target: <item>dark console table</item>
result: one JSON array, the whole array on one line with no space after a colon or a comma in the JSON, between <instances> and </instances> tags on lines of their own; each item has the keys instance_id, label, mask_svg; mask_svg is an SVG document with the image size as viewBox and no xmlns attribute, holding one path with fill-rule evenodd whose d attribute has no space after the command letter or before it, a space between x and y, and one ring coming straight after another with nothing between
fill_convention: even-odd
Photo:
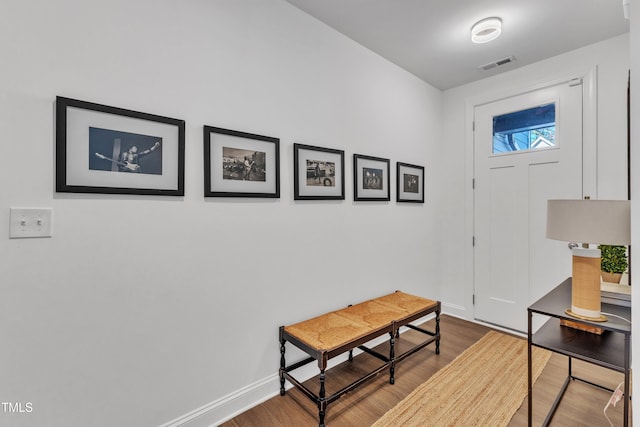
<instances>
[{"instance_id":1,"label":"dark console table","mask_svg":"<svg viewBox=\"0 0 640 427\"><path fill-rule=\"evenodd\" d=\"M613 390L572 375L572 359L577 359L610 369L624 374L624 427L629 425L630 388L631 324L614 316L607 316L608 322L592 322L569 317L564 311L571 306L571 278L569 278L528 308L528 425L532 426L532 345L568 356L568 375L542 426L548 426L571 380L577 380L599 388L613 392ZM610 313L631 320L631 308L602 303L602 313ZM560 325L562 319L568 320L592 327L599 327L605 331L600 335ZM536 332L532 333L532 318L534 314L549 317L546 323Z\"/></svg>"}]
</instances>

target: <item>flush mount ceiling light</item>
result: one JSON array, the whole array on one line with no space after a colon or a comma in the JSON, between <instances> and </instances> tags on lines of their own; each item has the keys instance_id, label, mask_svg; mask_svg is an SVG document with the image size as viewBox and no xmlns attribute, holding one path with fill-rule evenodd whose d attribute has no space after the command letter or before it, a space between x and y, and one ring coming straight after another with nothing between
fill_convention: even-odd
<instances>
[{"instance_id":1,"label":"flush mount ceiling light","mask_svg":"<svg viewBox=\"0 0 640 427\"><path fill-rule=\"evenodd\" d=\"M481 20L472 26L471 33L471 38L472 42L477 43L485 43L493 40L497 38L501 33L501 19L496 17L492 17Z\"/></svg>"}]
</instances>

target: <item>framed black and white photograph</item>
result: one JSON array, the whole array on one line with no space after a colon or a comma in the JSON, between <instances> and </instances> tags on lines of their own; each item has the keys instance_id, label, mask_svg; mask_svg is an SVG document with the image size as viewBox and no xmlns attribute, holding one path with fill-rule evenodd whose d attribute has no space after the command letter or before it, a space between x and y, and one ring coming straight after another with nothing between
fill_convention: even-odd
<instances>
[{"instance_id":1,"label":"framed black and white photograph","mask_svg":"<svg viewBox=\"0 0 640 427\"><path fill-rule=\"evenodd\" d=\"M354 201L390 201L390 160L387 159L357 154L353 154L353 161L354 185Z\"/></svg>"},{"instance_id":2,"label":"framed black and white photograph","mask_svg":"<svg viewBox=\"0 0 640 427\"><path fill-rule=\"evenodd\" d=\"M279 138L270 137L209 126L204 126L204 197L253 197L280 198L280 169Z\"/></svg>"},{"instance_id":3,"label":"framed black and white photograph","mask_svg":"<svg viewBox=\"0 0 640 427\"><path fill-rule=\"evenodd\" d=\"M344 171L344 151L300 144L294 144L294 200L344 200L345 196Z\"/></svg>"},{"instance_id":4,"label":"framed black and white photograph","mask_svg":"<svg viewBox=\"0 0 640 427\"><path fill-rule=\"evenodd\" d=\"M185 131L185 122L181 120L57 96L56 101L56 192L125 194L184 196Z\"/></svg>"},{"instance_id":5,"label":"framed black and white photograph","mask_svg":"<svg viewBox=\"0 0 640 427\"><path fill-rule=\"evenodd\" d=\"M397 162L397 202L405 202L424 203L424 167L420 166Z\"/></svg>"}]
</instances>

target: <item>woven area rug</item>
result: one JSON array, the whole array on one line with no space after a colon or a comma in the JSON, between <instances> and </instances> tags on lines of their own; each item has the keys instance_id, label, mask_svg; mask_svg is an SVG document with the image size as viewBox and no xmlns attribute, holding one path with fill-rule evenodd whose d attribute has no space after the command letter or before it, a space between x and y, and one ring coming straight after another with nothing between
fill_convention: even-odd
<instances>
[{"instance_id":1,"label":"woven area rug","mask_svg":"<svg viewBox=\"0 0 640 427\"><path fill-rule=\"evenodd\" d=\"M513 416L527 396L527 344L525 340L494 331L490 331L446 366L441 369L388 412L372 426L377 427L385 427L466 426L507 426ZM537 379L551 356L551 352L533 346L533 379Z\"/></svg>"}]
</instances>

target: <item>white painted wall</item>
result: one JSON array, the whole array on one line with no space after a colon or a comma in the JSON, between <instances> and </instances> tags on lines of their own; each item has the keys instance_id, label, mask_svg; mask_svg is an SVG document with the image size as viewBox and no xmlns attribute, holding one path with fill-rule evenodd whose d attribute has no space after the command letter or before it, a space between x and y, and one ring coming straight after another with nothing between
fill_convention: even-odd
<instances>
[{"instance_id":1,"label":"white painted wall","mask_svg":"<svg viewBox=\"0 0 640 427\"><path fill-rule=\"evenodd\" d=\"M148 426L164 424L202 407L205 416L189 425L217 420L270 393L278 393L276 375L279 362L277 327L399 289L437 299L441 257L434 193L439 181L433 172L440 144L441 92L335 32L281 0L112 0L106 3L77 0L3 0L0 15L0 136L0 184L0 401L32 403L33 412L13 415L0 412L0 426ZM58 194L54 192L54 98L59 95L186 120L186 194L181 198ZM281 199L203 199L202 126L206 124L281 138ZM396 161L426 165L426 204L353 203L351 156L355 153L391 158L394 173ZM337 202L293 202L293 142L346 150L346 201ZM52 239L8 240L9 207L53 207L54 235Z\"/></svg>"},{"instance_id":2,"label":"white painted wall","mask_svg":"<svg viewBox=\"0 0 640 427\"><path fill-rule=\"evenodd\" d=\"M134 426L166 424L207 425L279 390L275 379L278 363L277 327L397 289L442 299L450 312L471 318L470 261L465 253L470 207L466 198L465 101L507 87L524 87L552 78L556 72L598 65L599 75L600 196L622 197L617 183L622 180L622 115L629 47L625 36L487 80L442 93L307 16L281 0L151 0L96 2L77 0L3 0L0 16L0 136L0 158L5 159L0 175L0 401L32 403L32 413L11 415L0 412L0 426ZM64 96L184 119L187 123L186 192L184 198L55 194L54 189L54 96ZM281 138L281 200L207 199L202 198L202 127L206 124ZM352 153L368 154L426 166L426 204L353 203ZM346 150L346 200L341 202L293 202L292 143L297 142ZM54 238L33 240L8 240L9 207L53 207ZM203 416L188 422L189 414Z\"/></svg>"},{"instance_id":3,"label":"white painted wall","mask_svg":"<svg viewBox=\"0 0 640 427\"><path fill-rule=\"evenodd\" d=\"M472 118L467 108L476 100L481 99L487 101L502 96L506 93L513 93L574 75L581 76L593 69L597 69L597 124L586 123L587 127L595 130L584 137L593 138L593 132L597 132L597 180L595 184L598 199L627 199L626 175L627 163L626 109L627 83L629 67L629 34L618 37L476 82L445 91L443 95L443 143L439 146L438 159L435 174L443 185L437 187L436 201L441 208L437 213L443 240L442 251L442 278L440 292L444 310L467 319L473 319L473 251L471 245L473 233L473 194L471 188L471 179L473 175L473 155L470 140L472 133ZM533 301L555 286L549 283L549 289L534 289Z\"/></svg>"},{"instance_id":4,"label":"white painted wall","mask_svg":"<svg viewBox=\"0 0 640 427\"><path fill-rule=\"evenodd\" d=\"M640 150L638 145L640 141L640 91L637 90L640 79L640 8L636 3L631 10L630 48L631 74L632 83L630 116L631 128L631 166L632 170L631 179L631 222L632 248L640 248L640 175L636 172L640 170ZM632 286L632 320L636 325L640 324L640 293L637 286ZM640 254L638 249L632 249L631 264L632 271L637 272L640 267ZM632 354L640 355L640 340L636 336L632 340ZM633 425L640 425L640 411L636 409L633 413ZM639 371L636 366L632 373L632 382L637 384L640 379Z\"/></svg>"}]
</instances>

